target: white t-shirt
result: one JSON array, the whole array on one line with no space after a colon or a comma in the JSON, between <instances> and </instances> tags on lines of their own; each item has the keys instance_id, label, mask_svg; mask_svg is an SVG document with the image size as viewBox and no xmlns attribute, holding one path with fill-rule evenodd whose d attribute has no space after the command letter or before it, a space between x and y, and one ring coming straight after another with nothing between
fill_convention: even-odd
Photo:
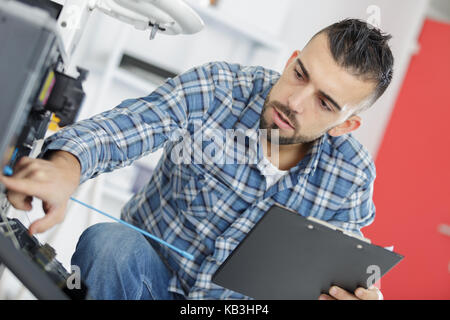
<instances>
[{"instance_id":1,"label":"white t-shirt","mask_svg":"<svg viewBox=\"0 0 450 320\"><path fill-rule=\"evenodd\" d=\"M278 181L285 175L290 171L286 170L280 170L276 167L265 157L264 156L262 160L259 164L259 168L264 176L265 176L267 185L267 189L268 189L272 186Z\"/></svg>"}]
</instances>

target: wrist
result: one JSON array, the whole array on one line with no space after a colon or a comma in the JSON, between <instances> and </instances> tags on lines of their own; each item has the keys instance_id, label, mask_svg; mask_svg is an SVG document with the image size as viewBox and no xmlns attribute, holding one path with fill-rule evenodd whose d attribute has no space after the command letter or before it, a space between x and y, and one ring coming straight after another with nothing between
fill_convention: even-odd
<instances>
[{"instance_id":1,"label":"wrist","mask_svg":"<svg viewBox=\"0 0 450 320\"><path fill-rule=\"evenodd\" d=\"M81 175L81 165L77 157L71 153L66 151L60 150L52 150L45 155L45 159L50 161L57 166L60 167L74 175L78 182L79 182Z\"/></svg>"}]
</instances>

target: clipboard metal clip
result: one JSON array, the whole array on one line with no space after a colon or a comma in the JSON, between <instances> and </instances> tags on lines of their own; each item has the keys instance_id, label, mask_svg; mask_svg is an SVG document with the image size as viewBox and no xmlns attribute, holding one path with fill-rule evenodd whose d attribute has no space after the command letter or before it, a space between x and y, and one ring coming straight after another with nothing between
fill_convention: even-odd
<instances>
[{"instance_id":1,"label":"clipboard metal clip","mask_svg":"<svg viewBox=\"0 0 450 320\"><path fill-rule=\"evenodd\" d=\"M370 244L371 242L371 240L360 236L345 230L334 225L319 219L312 217L307 217L307 219L312 221L313 222L317 223L329 228L337 231L341 231L344 234L351 237L356 238L360 240Z\"/></svg>"}]
</instances>

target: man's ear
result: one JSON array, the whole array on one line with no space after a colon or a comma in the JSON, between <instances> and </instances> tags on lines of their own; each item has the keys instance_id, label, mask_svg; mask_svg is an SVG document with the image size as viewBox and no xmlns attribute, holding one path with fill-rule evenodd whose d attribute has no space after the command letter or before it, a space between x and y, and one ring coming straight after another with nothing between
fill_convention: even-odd
<instances>
[{"instance_id":1,"label":"man's ear","mask_svg":"<svg viewBox=\"0 0 450 320\"><path fill-rule=\"evenodd\" d=\"M341 124L329 130L328 133L329 135L337 137L342 135L353 131L359 128L362 122L362 120L359 116L355 115L353 115Z\"/></svg>"},{"instance_id":2,"label":"man's ear","mask_svg":"<svg viewBox=\"0 0 450 320\"><path fill-rule=\"evenodd\" d=\"M300 52L301 51L297 50L293 52L291 56L288 60L285 66L285 71L291 63L296 59Z\"/></svg>"}]
</instances>

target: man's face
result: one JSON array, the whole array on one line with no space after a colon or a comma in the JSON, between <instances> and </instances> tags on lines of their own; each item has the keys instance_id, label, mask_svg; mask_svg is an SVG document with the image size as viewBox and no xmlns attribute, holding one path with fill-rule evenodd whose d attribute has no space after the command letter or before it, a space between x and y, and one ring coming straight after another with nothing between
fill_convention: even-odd
<instances>
[{"instance_id":1,"label":"man's face","mask_svg":"<svg viewBox=\"0 0 450 320\"><path fill-rule=\"evenodd\" d=\"M262 111L260 125L260 129L279 129L279 144L295 144L313 141L327 132L332 135L337 136L354 130L359 126L361 119L357 116L353 115L364 103L368 103L375 87L373 82L363 81L352 75L335 62L330 51L326 34L319 34L309 42L303 51L294 53L289 60L280 78L271 90L266 100ZM268 136L270 140L270 130Z\"/></svg>"}]
</instances>

